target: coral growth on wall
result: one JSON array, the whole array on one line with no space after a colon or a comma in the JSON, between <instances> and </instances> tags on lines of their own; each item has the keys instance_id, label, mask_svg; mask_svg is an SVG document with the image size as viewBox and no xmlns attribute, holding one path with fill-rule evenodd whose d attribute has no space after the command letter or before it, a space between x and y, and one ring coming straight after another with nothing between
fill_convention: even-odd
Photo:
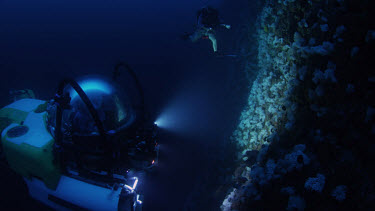
<instances>
[{"instance_id":1,"label":"coral growth on wall","mask_svg":"<svg viewBox=\"0 0 375 211\"><path fill-rule=\"evenodd\" d=\"M233 176L234 185L221 205L221 210L291 210L344 209L365 210L374 209L375 194L374 179L375 129L374 117L375 111L374 97L375 79L375 23L369 20L375 20L375 5L370 1L338 0L267 0L258 18L257 40L258 44L258 73L256 79L252 82L247 103L239 119L239 123L231 138L238 146L238 167Z\"/></svg>"}]
</instances>

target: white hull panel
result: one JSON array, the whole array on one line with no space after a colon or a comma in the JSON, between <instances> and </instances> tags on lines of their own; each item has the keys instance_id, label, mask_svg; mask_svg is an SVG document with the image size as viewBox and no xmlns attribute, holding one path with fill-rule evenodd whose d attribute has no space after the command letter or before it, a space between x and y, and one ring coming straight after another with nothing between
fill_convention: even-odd
<instances>
[{"instance_id":1,"label":"white hull panel","mask_svg":"<svg viewBox=\"0 0 375 211\"><path fill-rule=\"evenodd\" d=\"M102 211L113 211L118 210L118 204L120 196L119 197L122 187L115 191L80 181L66 176L62 176L56 190L52 190L47 188L42 181L37 179L33 178L31 180L24 178L28 187L30 195L35 199L40 201L45 204L57 210L77 210L75 209Z\"/></svg>"}]
</instances>

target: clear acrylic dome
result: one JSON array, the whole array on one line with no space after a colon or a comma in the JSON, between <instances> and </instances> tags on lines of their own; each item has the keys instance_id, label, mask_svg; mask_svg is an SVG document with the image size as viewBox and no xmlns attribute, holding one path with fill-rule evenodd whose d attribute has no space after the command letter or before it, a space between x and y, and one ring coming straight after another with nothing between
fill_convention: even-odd
<instances>
[{"instance_id":1,"label":"clear acrylic dome","mask_svg":"<svg viewBox=\"0 0 375 211\"><path fill-rule=\"evenodd\" d=\"M132 123L135 118L135 113L132 107L129 99L124 92L124 90L114 86L104 79L92 78L80 81L78 83L86 94L96 110L105 130L107 131L114 130L119 130L126 127ZM69 88L69 92L71 97L71 103L72 109L64 112L63 125L70 125L73 134L88 135L98 133L95 123L86 105L74 89Z\"/></svg>"}]
</instances>

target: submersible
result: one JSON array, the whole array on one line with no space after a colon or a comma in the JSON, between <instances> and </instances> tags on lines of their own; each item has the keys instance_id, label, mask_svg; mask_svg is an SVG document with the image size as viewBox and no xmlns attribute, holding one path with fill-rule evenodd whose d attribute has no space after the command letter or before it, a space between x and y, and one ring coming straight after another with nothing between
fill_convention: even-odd
<instances>
[{"instance_id":1,"label":"submersible","mask_svg":"<svg viewBox=\"0 0 375 211\"><path fill-rule=\"evenodd\" d=\"M24 179L31 197L57 210L142 210L142 195L138 190L137 185L141 182L136 174L148 172L158 163L158 142L157 128L153 121L146 118L144 106L143 94L140 84L133 71L125 63L116 66L112 81L101 78L88 78L78 83L74 80L68 79L62 80L53 99L49 101L28 98L20 99L1 109L0 114L1 148L7 165ZM126 93L116 81L121 65L129 72L139 91L140 100L136 103L131 102Z\"/></svg>"}]
</instances>

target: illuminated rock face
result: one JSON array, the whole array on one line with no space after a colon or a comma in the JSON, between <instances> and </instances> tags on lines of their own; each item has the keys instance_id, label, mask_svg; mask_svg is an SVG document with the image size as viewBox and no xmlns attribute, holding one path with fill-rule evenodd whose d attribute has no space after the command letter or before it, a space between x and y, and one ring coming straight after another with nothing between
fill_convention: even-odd
<instances>
[{"instance_id":1,"label":"illuminated rock face","mask_svg":"<svg viewBox=\"0 0 375 211\"><path fill-rule=\"evenodd\" d=\"M248 100L239 118L239 122L230 140L237 144L239 165L234 176L235 185L222 204L222 210L291 210L341 209L353 206L361 210L369 209L375 207L371 202L375 197L374 182L368 179L360 183L363 173L365 178L374 178L375 169L368 159L375 151L373 140L375 132L373 109L375 105L368 100L374 97L375 82L374 77L375 56L374 25L369 21L375 14L373 3L342 0L313 1L269 0L264 6L258 17L256 37L258 42L257 76L249 85L250 89ZM362 198L360 187L369 191L368 197ZM359 162L370 164L356 167ZM347 175L348 168L352 174ZM350 193L353 198L349 199Z\"/></svg>"},{"instance_id":2,"label":"illuminated rock face","mask_svg":"<svg viewBox=\"0 0 375 211\"><path fill-rule=\"evenodd\" d=\"M259 19L260 30L258 28L258 63L259 71L257 77L253 83L248 99L247 105L241 114L239 124L232 137L245 152L246 150L259 149L264 144L268 144L270 136L275 133L286 125L289 130L294 126L294 112L297 108L297 103L293 101L292 96L294 88L299 83L296 79L298 73L297 68L296 59L297 49L274 33L276 29L275 24L271 24L265 20L272 18L272 7L265 7ZM266 28L268 30L261 30Z\"/></svg>"}]
</instances>

